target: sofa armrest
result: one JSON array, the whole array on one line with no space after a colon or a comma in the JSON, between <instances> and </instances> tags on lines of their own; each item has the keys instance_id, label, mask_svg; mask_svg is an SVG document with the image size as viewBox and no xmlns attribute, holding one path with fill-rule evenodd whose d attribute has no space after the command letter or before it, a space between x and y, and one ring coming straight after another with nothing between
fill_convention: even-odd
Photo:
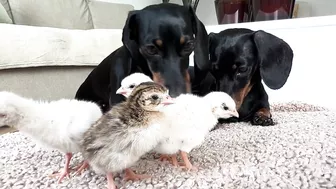
<instances>
[{"instance_id":1,"label":"sofa armrest","mask_svg":"<svg viewBox=\"0 0 336 189\"><path fill-rule=\"evenodd\" d=\"M23 68L30 67L53 66L96 66L107 56L122 45L121 36L123 32L119 29L103 29L81 30L74 30L54 28L26 26L22 25L4 24L0 24L1 35L0 36L0 69Z\"/></svg>"}]
</instances>

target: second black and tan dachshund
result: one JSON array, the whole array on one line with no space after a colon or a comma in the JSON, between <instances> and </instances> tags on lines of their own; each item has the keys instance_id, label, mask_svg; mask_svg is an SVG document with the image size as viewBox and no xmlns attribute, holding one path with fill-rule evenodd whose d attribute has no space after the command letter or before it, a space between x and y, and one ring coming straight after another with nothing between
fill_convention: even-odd
<instances>
[{"instance_id":1,"label":"second black and tan dachshund","mask_svg":"<svg viewBox=\"0 0 336 189\"><path fill-rule=\"evenodd\" d=\"M286 82L291 71L293 58L293 52L290 46L283 40L276 36L262 30L254 31L242 28L237 28L233 29L227 29L217 33L209 33L209 45L210 61L212 65L211 73L201 82L201 86L194 88L193 92L197 94L203 95L211 91L222 91L227 93L235 100L239 114L239 119L228 121L249 121L254 125L268 126L276 124L273 121L267 94L262 83L262 79L270 89L280 89ZM193 74L192 66L189 70L193 79L198 77Z\"/></svg>"}]
</instances>

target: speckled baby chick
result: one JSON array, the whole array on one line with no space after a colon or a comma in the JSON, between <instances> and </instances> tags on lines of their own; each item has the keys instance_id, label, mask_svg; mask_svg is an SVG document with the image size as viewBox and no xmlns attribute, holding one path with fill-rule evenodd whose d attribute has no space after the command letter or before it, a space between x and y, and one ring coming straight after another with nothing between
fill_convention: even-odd
<instances>
[{"instance_id":1,"label":"speckled baby chick","mask_svg":"<svg viewBox=\"0 0 336 189\"><path fill-rule=\"evenodd\" d=\"M121 81L121 85L119 89L116 92L116 94L120 94L127 98L129 98L128 97L136 86L137 86L141 83L146 82L153 82L153 80L148 76L144 74L140 73L134 73L126 77Z\"/></svg>"},{"instance_id":2,"label":"speckled baby chick","mask_svg":"<svg viewBox=\"0 0 336 189\"><path fill-rule=\"evenodd\" d=\"M187 155L191 150L201 145L209 131L217 124L219 118L226 119L233 117L238 117L238 114L234 100L227 94L223 92L212 92L202 98L191 94L182 94L175 99L175 103L167 107L164 111L166 118L166 125L162 124L165 129L164 132L165 137L154 150L155 151L162 154L170 154L174 165L177 165L176 155L175 154L180 151L180 154L184 162L182 166L189 170L195 167L190 162Z\"/></svg>"},{"instance_id":3,"label":"speckled baby chick","mask_svg":"<svg viewBox=\"0 0 336 189\"><path fill-rule=\"evenodd\" d=\"M163 117L163 111L166 105L173 103L168 93L167 88L153 82L143 82L134 89L126 101L116 105L99 120L84 134L84 138L82 142L82 154L96 172L102 174L106 174L108 182L108 188L112 189L116 188L113 179L112 173L118 171L125 170L125 180L135 180L148 177L149 176L136 175L129 167L136 163L140 157L154 148L162 138L162 132L161 127L158 123Z\"/></svg>"}]
</instances>

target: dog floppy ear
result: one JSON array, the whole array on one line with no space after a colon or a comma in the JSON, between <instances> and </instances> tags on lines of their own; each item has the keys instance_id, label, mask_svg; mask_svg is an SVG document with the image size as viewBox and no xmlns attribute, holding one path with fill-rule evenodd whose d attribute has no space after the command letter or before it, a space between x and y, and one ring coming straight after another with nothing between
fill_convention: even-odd
<instances>
[{"instance_id":1,"label":"dog floppy ear","mask_svg":"<svg viewBox=\"0 0 336 189\"><path fill-rule=\"evenodd\" d=\"M133 11L129 11L128 16L123 29L122 36L122 41L124 45L128 50L133 58L136 58L139 52L138 51L138 30L137 15L139 11L135 10Z\"/></svg>"},{"instance_id":2,"label":"dog floppy ear","mask_svg":"<svg viewBox=\"0 0 336 189\"><path fill-rule=\"evenodd\" d=\"M209 52L214 52L215 49L214 49L218 44L219 41L217 37L217 34L213 32L212 32L210 33L209 34L208 39L209 43L208 41L209 47Z\"/></svg>"},{"instance_id":3,"label":"dog floppy ear","mask_svg":"<svg viewBox=\"0 0 336 189\"><path fill-rule=\"evenodd\" d=\"M261 30L257 30L259 31L254 32L253 36L254 42L258 51L260 71L261 77L265 83L268 87L274 90L279 89L285 84L288 78L291 71L293 58L293 52L290 46L283 40L271 34Z\"/></svg>"},{"instance_id":4,"label":"dog floppy ear","mask_svg":"<svg viewBox=\"0 0 336 189\"><path fill-rule=\"evenodd\" d=\"M189 8L189 12L191 16L192 25L192 29L196 39L194 53L194 60L195 64L194 66L203 71L203 70L207 70L210 68L209 55L208 36L208 34L203 23L198 19L192 7L190 5Z\"/></svg>"},{"instance_id":5,"label":"dog floppy ear","mask_svg":"<svg viewBox=\"0 0 336 189\"><path fill-rule=\"evenodd\" d=\"M216 57L215 58L216 54L215 56L216 51L215 50L218 45L219 42L218 35L217 33L211 32L208 37L209 43L209 56L210 62L209 62L212 67L211 68L211 72L215 69L217 69L217 64L214 64Z\"/></svg>"}]
</instances>

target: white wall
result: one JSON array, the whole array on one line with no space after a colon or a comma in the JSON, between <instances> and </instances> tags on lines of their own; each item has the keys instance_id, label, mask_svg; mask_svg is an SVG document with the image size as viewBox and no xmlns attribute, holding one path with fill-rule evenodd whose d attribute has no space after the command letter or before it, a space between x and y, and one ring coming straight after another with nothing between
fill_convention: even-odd
<instances>
[{"instance_id":1,"label":"white wall","mask_svg":"<svg viewBox=\"0 0 336 189\"><path fill-rule=\"evenodd\" d=\"M197 10L197 14L199 18L200 19L207 25L212 25L217 24L217 20L215 12L214 1L215 0L200 0L199 3ZM163 1L161 0L99 0L102 1L117 3L133 4L131 5L133 5L135 9L141 9L148 5L161 3ZM175 3L183 5L182 4L182 0L170 0L171 3Z\"/></svg>"},{"instance_id":2,"label":"white wall","mask_svg":"<svg viewBox=\"0 0 336 189\"><path fill-rule=\"evenodd\" d=\"M301 9L303 11L309 11L310 16L319 16L332 15L336 15L336 0L300 0L296 2L304 2L307 4L302 4ZM215 25L217 24L217 20L215 12L214 1L215 0L200 0L198 5L197 12L198 17L202 20L205 25ZM136 9L141 9L148 5L153 4L161 3L163 1L161 0L101 0L99 1L104 1L118 3L132 4L135 8ZM182 4L182 0L170 0L170 2L175 3ZM304 13L300 13L300 7L299 10L299 17L304 17L307 15ZM307 5L308 2L308 7Z\"/></svg>"},{"instance_id":3,"label":"white wall","mask_svg":"<svg viewBox=\"0 0 336 189\"><path fill-rule=\"evenodd\" d=\"M323 16L332 15L336 15L336 0L300 0L297 2L303 2L308 3L311 7L311 16Z\"/></svg>"}]
</instances>

